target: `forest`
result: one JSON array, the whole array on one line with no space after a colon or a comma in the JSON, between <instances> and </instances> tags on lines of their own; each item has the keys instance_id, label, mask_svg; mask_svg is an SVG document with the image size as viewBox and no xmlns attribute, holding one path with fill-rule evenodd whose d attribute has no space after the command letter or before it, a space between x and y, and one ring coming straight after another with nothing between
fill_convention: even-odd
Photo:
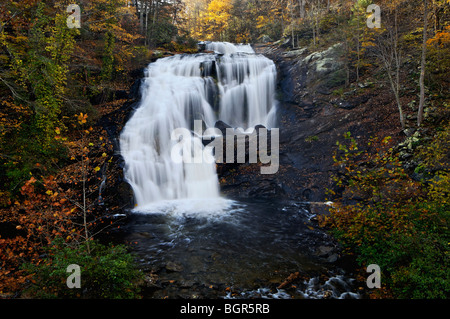
<instances>
[{"instance_id":1,"label":"forest","mask_svg":"<svg viewBox=\"0 0 450 319\"><path fill-rule=\"evenodd\" d=\"M382 287L367 292L367 298L412 299L447 299L450 294L450 241L448 227L450 212L450 78L450 0L35 0L7 1L0 3L0 298L142 298L141 287L149 278L139 269L128 245L107 242L108 232L120 230L122 223L113 216L125 210L116 203L102 200L104 185L118 174L115 170L120 160L114 140L100 120L120 109L129 99L129 91L150 62L178 54L197 54L199 41L214 41L260 45L294 54L305 48L310 52L320 52L340 43L340 62L344 67L328 97L344 97L356 90L372 92L370 107L388 120L363 119L377 124L377 128L362 140L348 132L337 141L329 157L335 164L331 179L334 186L329 188L323 201L333 201L329 213L319 217L318 224L336 238L345 253L353 257L360 272L357 278L365 285L365 266L376 263L382 270ZM68 264L82 264L83 289L66 289ZM381 8L380 26L367 27L367 21L376 21L375 11L366 10L372 3ZM388 95L389 106L379 106L377 93L381 91ZM312 135L307 142L311 144L320 138ZM220 177L221 183L226 183L227 177Z\"/></svg>"}]
</instances>

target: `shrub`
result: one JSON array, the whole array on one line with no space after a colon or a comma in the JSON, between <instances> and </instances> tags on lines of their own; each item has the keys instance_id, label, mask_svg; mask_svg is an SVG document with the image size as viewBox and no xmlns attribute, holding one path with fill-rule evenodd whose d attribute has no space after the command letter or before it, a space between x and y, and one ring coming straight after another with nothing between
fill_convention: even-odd
<instances>
[{"instance_id":1,"label":"shrub","mask_svg":"<svg viewBox=\"0 0 450 319\"><path fill-rule=\"evenodd\" d=\"M126 299L139 298L139 288L137 284L142 277L142 273L137 269L133 255L127 252L126 246L120 245L115 246L111 245L107 246L94 241L89 243L91 252L87 253L86 242L75 249L66 245L59 239L49 250L46 258L38 264L24 264L23 269L33 275L32 283L25 292L33 298L84 298L107 299ZM69 275L66 268L72 264L79 265L81 270L81 288L68 288L66 282Z\"/></svg>"},{"instance_id":2,"label":"shrub","mask_svg":"<svg viewBox=\"0 0 450 319\"><path fill-rule=\"evenodd\" d=\"M384 286L382 290L373 292L373 296L386 294L398 298L448 298L450 294L450 273L448 268L450 255L448 225L450 220L448 182L449 174L439 173L435 181L420 182L412 180L405 171L393 148L389 148L389 137L380 142L372 141L369 146L374 149L367 151L360 151L354 139L349 134L345 137L350 141L349 145L338 143L340 155L335 155L336 165L342 169L335 178L336 183L344 190L341 195L330 191L336 198L329 217L322 218L322 224L330 227L332 232L350 253L354 253L360 265L378 264L382 272Z\"/></svg>"}]
</instances>

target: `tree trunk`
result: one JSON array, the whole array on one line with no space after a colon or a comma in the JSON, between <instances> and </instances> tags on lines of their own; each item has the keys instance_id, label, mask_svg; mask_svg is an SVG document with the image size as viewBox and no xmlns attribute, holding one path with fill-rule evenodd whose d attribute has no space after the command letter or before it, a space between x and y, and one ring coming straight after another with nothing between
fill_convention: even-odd
<instances>
[{"instance_id":1,"label":"tree trunk","mask_svg":"<svg viewBox=\"0 0 450 319\"><path fill-rule=\"evenodd\" d=\"M358 34L357 39L357 57L356 74L356 83L359 83L359 76L360 60L361 60L360 55L360 37ZM359 30L358 31L359 33Z\"/></svg>"},{"instance_id":2,"label":"tree trunk","mask_svg":"<svg viewBox=\"0 0 450 319\"><path fill-rule=\"evenodd\" d=\"M301 19L305 18L306 12L305 10L306 0L299 0L300 10L300 17Z\"/></svg>"},{"instance_id":3,"label":"tree trunk","mask_svg":"<svg viewBox=\"0 0 450 319\"><path fill-rule=\"evenodd\" d=\"M402 107L399 95L399 83L396 81L395 83L389 69L388 74L388 75L392 90L394 94L397 105L398 106L400 121L403 130L406 126L405 120L405 117L403 113Z\"/></svg>"},{"instance_id":4,"label":"tree trunk","mask_svg":"<svg viewBox=\"0 0 450 319\"><path fill-rule=\"evenodd\" d=\"M144 36L145 42L145 46L149 45L148 44L148 15L149 13L148 2L146 2L145 7L145 25L144 30L145 34Z\"/></svg>"},{"instance_id":5,"label":"tree trunk","mask_svg":"<svg viewBox=\"0 0 450 319\"><path fill-rule=\"evenodd\" d=\"M315 48L316 45L316 41L315 26L315 22L313 22L312 30L313 32L313 44Z\"/></svg>"},{"instance_id":6,"label":"tree trunk","mask_svg":"<svg viewBox=\"0 0 450 319\"><path fill-rule=\"evenodd\" d=\"M143 19L144 15L143 17L144 12L142 2L139 8L139 16L140 32L142 34L144 34L144 23Z\"/></svg>"},{"instance_id":7,"label":"tree trunk","mask_svg":"<svg viewBox=\"0 0 450 319\"><path fill-rule=\"evenodd\" d=\"M156 22L157 13L158 9L158 2L159 1L155 0L155 6L153 18L152 25L154 26Z\"/></svg>"},{"instance_id":8,"label":"tree trunk","mask_svg":"<svg viewBox=\"0 0 450 319\"><path fill-rule=\"evenodd\" d=\"M402 64L402 53L398 45L398 30L397 11L395 11L394 25L390 29L386 38L379 37L377 41L378 42L377 46L379 51L378 56L381 60L388 77L391 88L395 98L399 113L400 121L403 130L406 126L405 120L405 116L403 112L400 97L400 92L401 88L400 81L400 71ZM393 72L395 76L394 79Z\"/></svg>"},{"instance_id":9,"label":"tree trunk","mask_svg":"<svg viewBox=\"0 0 450 319\"><path fill-rule=\"evenodd\" d=\"M421 66L421 70L419 82L420 88L420 98L418 114L417 121L417 126L421 126L423 119L423 113L425 98L425 87L424 82L426 62L427 30L428 18L427 20L428 10L428 0L424 0L424 21L423 38L422 49Z\"/></svg>"}]
</instances>

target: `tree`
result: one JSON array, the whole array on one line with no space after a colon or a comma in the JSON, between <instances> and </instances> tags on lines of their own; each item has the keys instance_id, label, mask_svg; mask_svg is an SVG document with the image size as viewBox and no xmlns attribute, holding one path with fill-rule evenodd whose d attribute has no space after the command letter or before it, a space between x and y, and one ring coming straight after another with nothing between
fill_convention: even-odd
<instances>
[{"instance_id":1,"label":"tree","mask_svg":"<svg viewBox=\"0 0 450 319\"><path fill-rule=\"evenodd\" d=\"M400 98L401 83L400 82L400 73L403 61L403 54L399 42L397 8L393 7L393 24L386 27L381 30L379 35L375 39L376 56L381 60L381 64L386 73L387 74L391 89L394 95L399 113L400 122L403 130L406 125L402 104Z\"/></svg>"},{"instance_id":2,"label":"tree","mask_svg":"<svg viewBox=\"0 0 450 319\"><path fill-rule=\"evenodd\" d=\"M224 31L228 26L231 15L230 12L232 8L232 4L230 0L213 0L209 3L207 12L205 18L209 25L206 36L207 40L224 40Z\"/></svg>"},{"instance_id":3,"label":"tree","mask_svg":"<svg viewBox=\"0 0 450 319\"><path fill-rule=\"evenodd\" d=\"M351 9L353 14L349 22L351 28L356 49L357 60L355 64L356 72L356 82L359 82L360 70L364 65L363 61L363 57L365 52L365 48L368 46L367 43L371 43L372 39L367 27L366 23L367 19L367 15L366 11L368 6L372 4L372 0L358 0L355 4Z\"/></svg>"},{"instance_id":4,"label":"tree","mask_svg":"<svg viewBox=\"0 0 450 319\"><path fill-rule=\"evenodd\" d=\"M403 166L390 137L372 139L367 146L362 147L347 133L345 143L336 142L338 147L334 156L337 171L333 178L338 188L329 191L333 201L329 216L320 216L321 224L328 226L347 252L354 254L360 266L365 267L369 264L378 264L382 271L383 283L381 289L370 292L370 296L376 298L384 297L405 298L446 298L450 292L448 281L448 224L450 220L449 207L450 200L448 191L449 179L448 172L439 173L428 182L413 180ZM441 135L445 138L439 144L448 141L448 131ZM432 153L436 151L436 145L431 146ZM449 153L447 144L445 152Z\"/></svg>"},{"instance_id":5,"label":"tree","mask_svg":"<svg viewBox=\"0 0 450 319\"><path fill-rule=\"evenodd\" d=\"M9 51L12 56L12 69L16 78L16 84L21 87L28 100L32 102L34 119L34 125L40 133L36 136L43 148L48 148L53 139L54 133L54 127L61 125L58 120L64 98L68 68L67 64L74 49L74 40L77 30L67 28L65 16L57 13L54 17L47 12L47 8L44 3L40 3L36 10L34 23L30 27L30 38L23 38L25 50L10 46Z\"/></svg>"},{"instance_id":6,"label":"tree","mask_svg":"<svg viewBox=\"0 0 450 319\"><path fill-rule=\"evenodd\" d=\"M424 84L426 66L427 38L428 16L428 0L424 0L424 12L423 19L424 17L423 32L422 50L421 59L421 69L419 82L420 88L420 97L418 113L417 120L417 125L420 126L423 120L423 112L425 100L425 82Z\"/></svg>"}]
</instances>

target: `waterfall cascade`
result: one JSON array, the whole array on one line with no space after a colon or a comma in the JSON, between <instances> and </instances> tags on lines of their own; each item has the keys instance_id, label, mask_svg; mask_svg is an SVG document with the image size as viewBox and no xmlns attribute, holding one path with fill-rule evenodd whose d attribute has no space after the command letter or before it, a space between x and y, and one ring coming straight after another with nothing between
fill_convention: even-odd
<instances>
[{"instance_id":1,"label":"waterfall cascade","mask_svg":"<svg viewBox=\"0 0 450 319\"><path fill-rule=\"evenodd\" d=\"M171 150L176 141L171 140L171 133L178 128L192 129L195 120L202 120L207 127L213 127L218 119L232 126L246 129L261 124L271 128L274 122L276 107L275 93L276 77L276 67L272 61L254 52L250 45L236 45L229 43L213 42L206 45L207 50L215 51L216 54L177 55L160 59L148 66L142 89L142 102L125 126L120 137L121 152L126 164L124 172L127 180L133 188L137 205L139 210L154 202L182 199L209 199L220 198L215 163L175 163L171 158Z\"/></svg>"}]
</instances>

